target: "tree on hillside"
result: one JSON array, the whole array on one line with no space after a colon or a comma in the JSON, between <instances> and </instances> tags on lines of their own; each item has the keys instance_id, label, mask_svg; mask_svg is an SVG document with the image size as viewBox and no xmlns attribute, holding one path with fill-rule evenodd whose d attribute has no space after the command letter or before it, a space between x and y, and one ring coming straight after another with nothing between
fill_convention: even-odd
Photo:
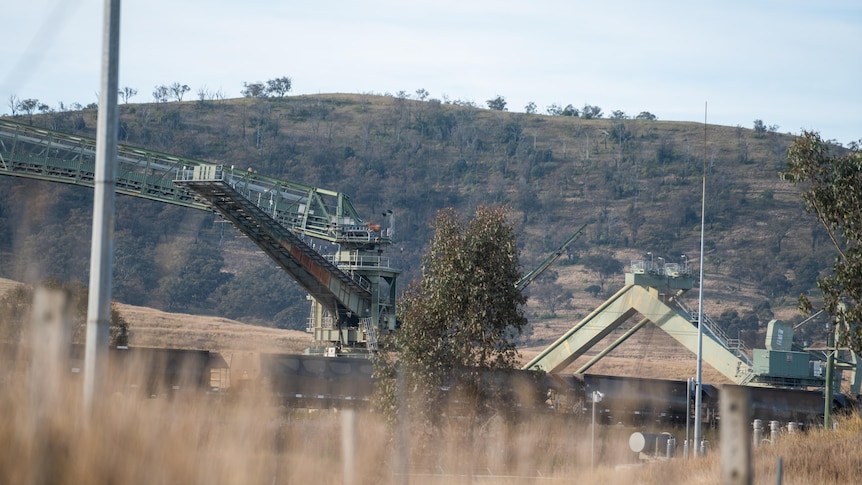
<instances>
[{"instance_id":1,"label":"tree on hillside","mask_svg":"<svg viewBox=\"0 0 862 485\"><path fill-rule=\"evenodd\" d=\"M17 109L27 114L29 119L29 123L32 124L32 115L39 105L40 104L38 99L29 98L22 100L18 103Z\"/></svg>"},{"instance_id":2,"label":"tree on hillside","mask_svg":"<svg viewBox=\"0 0 862 485\"><path fill-rule=\"evenodd\" d=\"M280 98L285 96L292 89L292 80L290 77L285 76L268 80L266 83L266 94L276 96Z\"/></svg>"},{"instance_id":3,"label":"tree on hillside","mask_svg":"<svg viewBox=\"0 0 862 485\"><path fill-rule=\"evenodd\" d=\"M638 114L635 118L635 119L642 120L655 120L657 119L656 115L653 114L647 111L643 111Z\"/></svg>"},{"instance_id":4,"label":"tree on hillside","mask_svg":"<svg viewBox=\"0 0 862 485\"><path fill-rule=\"evenodd\" d=\"M261 82L255 82L251 83L243 82L243 88L240 93L245 97L250 98L261 98L266 97L266 86Z\"/></svg>"},{"instance_id":5,"label":"tree on hillside","mask_svg":"<svg viewBox=\"0 0 862 485\"><path fill-rule=\"evenodd\" d=\"M127 86L118 92L119 96L124 100L124 103L128 103L129 99L137 94L137 90L133 88Z\"/></svg>"},{"instance_id":6,"label":"tree on hillside","mask_svg":"<svg viewBox=\"0 0 862 485\"><path fill-rule=\"evenodd\" d=\"M756 119L753 123L753 128L755 132L755 137L761 137L767 132L767 128L764 122L760 119Z\"/></svg>"},{"instance_id":7,"label":"tree on hillside","mask_svg":"<svg viewBox=\"0 0 862 485\"><path fill-rule=\"evenodd\" d=\"M504 97L499 95L494 98L486 101L488 108L492 110L503 111L507 111L507 105L506 101Z\"/></svg>"},{"instance_id":8,"label":"tree on hillside","mask_svg":"<svg viewBox=\"0 0 862 485\"><path fill-rule=\"evenodd\" d=\"M568 300L572 297L572 293L564 288L557 281L559 275L557 271L549 269L535 280L530 288L530 292L536 299L540 303L541 307L548 316L556 316L556 310Z\"/></svg>"},{"instance_id":9,"label":"tree on hillside","mask_svg":"<svg viewBox=\"0 0 862 485\"><path fill-rule=\"evenodd\" d=\"M10 107L11 113L13 117L17 115L18 107L20 100L17 95L13 94L11 94L8 99L8 106Z\"/></svg>"},{"instance_id":10,"label":"tree on hillside","mask_svg":"<svg viewBox=\"0 0 862 485\"><path fill-rule=\"evenodd\" d=\"M821 139L818 133L806 131L789 147L787 170L779 175L782 179L802 188L802 196L806 211L814 214L826 230L837 254L831 274L818 278L817 284L823 294L823 307L829 314L840 337L839 344L848 346L858 353L862 352L862 241L862 154L856 145L848 153L833 155L829 145ZM799 309L806 314L812 310L812 304L805 295L799 295Z\"/></svg>"},{"instance_id":11,"label":"tree on hillside","mask_svg":"<svg viewBox=\"0 0 862 485\"><path fill-rule=\"evenodd\" d=\"M581 116L585 119L599 119L603 117L602 109L598 106L588 105L590 104L585 104L581 112Z\"/></svg>"},{"instance_id":12,"label":"tree on hillside","mask_svg":"<svg viewBox=\"0 0 862 485\"><path fill-rule=\"evenodd\" d=\"M623 271L623 265L611 254L593 254L583 259L584 266L589 270L595 272L599 278L600 289L602 293L605 291L604 285L608 278Z\"/></svg>"},{"instance_id":13,"label":"tree on hillside","mask_svg":"<svg viewBox=\"0 0 862 485\"><path fill-rule=\"evenodd\" d=\"M152 94L154 99L156 103L163 103L167 102L169 94L169 90L168 86L163 85L159 85L154 87Z\"/></svg>"},{"instance_id":14,"label":"tree on hillside","mask_svg":"<svg viewBox=\"0 0 862 485\"><path fill-rule=\"evenodd\" d=\"M178 82L174 82L168 89L171 97L175 99L176 101L181 102L185 94L190 90L189 86L185 84L181 84Z\"/></svg>"},{"instance_id":15,"label":"tree on hillside","mask_svg":"<svg viewBox=\"0 0 862 485\"><path fill-rule=\"evenodd\" d=\"M470 221L465 223L452 208L440 211L433 224L434 234L430 247L423 259L422 279L408 288L400 302L399 317L402 324L394 339L398 360L411 391L410 410L423 423L434 424L439 421L447 394L442 389L452 383L450 394L461 403L476 403L467 410L477 417L496 404L507 405L487 393L480 383L479 369L507 369L515 367L517 355L515 340L528 326L523 307L527 299L514 286L521 276L514 227L507 219L504 207L479 207ZM395 357L383 355L382 363Z\"/></svg>"}]
</instances>

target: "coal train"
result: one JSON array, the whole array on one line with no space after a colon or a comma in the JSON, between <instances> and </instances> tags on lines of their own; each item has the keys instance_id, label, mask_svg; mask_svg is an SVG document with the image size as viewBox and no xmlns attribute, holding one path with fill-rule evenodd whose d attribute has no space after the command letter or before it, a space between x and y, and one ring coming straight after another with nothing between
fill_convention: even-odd
<instances>
[{"instance_id":1,"label":"coal train","mask_svg":"<svg viewBox=\"0 0 862 485\"><path fill-rule=\"evenodd\" d=\"M306 355L241 352L224 353L198 350L148 348L117 348L108 353L107 391L153 398L202 393L219 396L248 392L262 392L291 407L324 408L368 405L374 389L374 363L367 358L329 357ZM603 397L596 405L597 419L606 424L635 424L662 423L684 425L687 417L693 414L694 393L686 381L625 377L589 374L577 375L553 374L539 375L531 371L509 370L483 373L483 381L498 388L511 388L512 406L537 412L553 412L587 416L591 413L593 391L599 391ZM823 422L824 400L822 391L797 390L751 387L753 419L788 421L803 423ZM703 416L707 423L718 420L719 387L704 384L702 391ZM83 347L73 347L70 353L69 369L72 376L78 376L83 366ZM837 393L831 401L834 412L855 409L856 399ZM14 359L17 351L6 347L0 354L3 360Z\"/></svg>"}]
</instances>

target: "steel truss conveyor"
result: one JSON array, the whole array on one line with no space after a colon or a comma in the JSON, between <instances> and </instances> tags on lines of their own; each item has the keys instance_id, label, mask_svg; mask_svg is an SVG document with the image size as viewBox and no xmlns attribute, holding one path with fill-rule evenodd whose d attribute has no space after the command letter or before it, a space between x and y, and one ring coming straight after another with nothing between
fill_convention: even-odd
<instances>
[{"instance_id":1,"label":"steel truss conveyor","mask_svg":"<svg viewBox=\"0 0 862 485\"><path fill-rule=\"evenodd\" d=\"M377 332L394 329L396 325L394 312L396 279L400 271L391 267L387 258L380 254L391 242L391 212L386 214L383 226L364 222L345 194L260 175L250 168L236 169L153 151L119 145L115 187L117 193L203 210L216 210L259 246L309 292L313 302L308 331L330 351L352 347L375 348ZM0 120L0 175L5 175L93 187L96 142L92 139ZM332 243L338 248L334 255L324 256L304 242L300 235Z\"/></svg>"},{"instance_id":2,"label":"steel truss conveyor","mask_svg":"<svg viewBox=\"0 0 862 485\"><path fill-rule=\"evenodd\" d=\"M632 261L631 272L626 274L626 285L523 367L528 370L542 370L552 373L561 372L605 339L615 333L620 335L573 372L582 374L650 322L660 328L692 352L697 354L697 326L702 322L704 327L702 354L704 361L735 383L755 386L801 388L823 386L824 377L807 374L807 354L803 354L806 372L789 375L764 372L758 362L752 360L748 350L737 341L728 338L706 314L702 320L682 304L679 297L692 287L693 280L686 266L671 263L656 265L648 261ZM844 367L852 373L851 379L854 390L859 388L860 373L854 356L854 362ZM640 319L629 328L624 330L623 324L636 315Z\"/></svg>"}]
</instances>

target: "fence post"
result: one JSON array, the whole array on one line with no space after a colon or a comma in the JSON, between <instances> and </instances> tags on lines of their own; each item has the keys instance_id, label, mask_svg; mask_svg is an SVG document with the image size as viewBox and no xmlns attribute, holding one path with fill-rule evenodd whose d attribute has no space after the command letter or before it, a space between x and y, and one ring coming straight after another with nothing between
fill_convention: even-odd
<instances>
[{"instance_id":1,"label":"fence post","mask_svg":"<svg viewBox=\"0 0 862 485\"><path fill-rule=\"evenodd\" d=\"M727 385L722 387L720 407L721 419L720 424L721 480L722 485L751 485L753 481L753 469L751 461L751 452L752 438L749 425L751 412L750 405L750 389L744 386Z\"/></svg>"}]
</instances>

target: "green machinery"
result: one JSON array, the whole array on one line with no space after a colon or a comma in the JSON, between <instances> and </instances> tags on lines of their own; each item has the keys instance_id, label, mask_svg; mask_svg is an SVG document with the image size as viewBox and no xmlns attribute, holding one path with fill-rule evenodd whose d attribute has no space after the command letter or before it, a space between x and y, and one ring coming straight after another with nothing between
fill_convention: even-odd
<instances>
[{"instance_id":1,"label":"green machinery","mask_svg":"<svg viewBox=\"0 0 862 485\"><path fill-rule=\"evenodd\" d=\"M766 348L752 351L737 339L729 338L721 328L704 313L702 320L686 306L679 297L692 288L693 280L687 263L669 263L638 260L632 262L622 288L527 364L523 368L558 373L613 334L619 336L573 372L583 373L649 323L657 326L692 352L697 354L697 325L702 321L703 326L702 354L703 360L735 383L755 386L793 388L822 387L825 383L825 354L814 350L807 351L792 342L793 327L773 319L768 328ZM854 394L859 394L862 369L854 353L846 359L839 359L836 364L837 370L850 372L851 389ZM626 329L623 324L636 316L640 317L635 324Z\"/></svg>"},{"instance_id":2,"label":"green machinery","mask_svg":"<svg viewBox=\"0 0 862 485\"><path fill-rule=\"evenodd\" d=\"M394 330L396 326L395 311L396 280L400 273L382 253L392 243L392 211L384 212L381 223L364 222L345 194L259 175L250 168L239 169L121 145L119 151L115 192L203 210L216 211L256 244L296 280L311 295L312 308L307 329L319 345L313 351L335 356L375 350L379 333ZM95 140L0 120L0 174L92 187L95 171ZM312 247L309 237L335 245L334 254L324 256Z\"/></svg>"}]
</instances>

